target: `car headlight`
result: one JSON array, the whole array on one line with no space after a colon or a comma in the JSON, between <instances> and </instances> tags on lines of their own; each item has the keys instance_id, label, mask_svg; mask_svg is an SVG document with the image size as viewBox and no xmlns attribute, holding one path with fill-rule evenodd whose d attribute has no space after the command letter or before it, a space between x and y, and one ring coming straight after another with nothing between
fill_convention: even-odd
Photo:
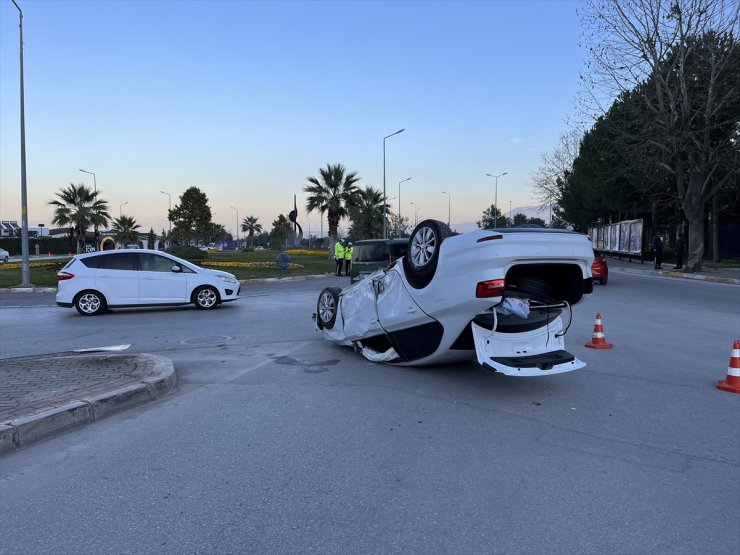
<instances>
[{"instance_id":1,"label":"car headlight","mask_svg":"<svg viewBox=\"0 0 740 555\"><path fill-rule=\"evenodd\" d=\"M218 275L217 277L221 280L227 283L237 283L237 281L234 276L228 276Z\"/></svg>"}]
</instances>

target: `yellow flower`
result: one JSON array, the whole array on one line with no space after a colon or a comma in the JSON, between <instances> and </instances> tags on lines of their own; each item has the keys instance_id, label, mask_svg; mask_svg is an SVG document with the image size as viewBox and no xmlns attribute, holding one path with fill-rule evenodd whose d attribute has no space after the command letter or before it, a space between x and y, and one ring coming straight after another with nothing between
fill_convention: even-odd
<instances>
[{"instance_id":1,"label":"yellow flower","mask_svg":"<svg viewBox=\"0 0 740 555\"><path fill-rule=\"evenodd\" d=\"M212 262L208 261L201 264L202 266L232 268L253 268L274 269L278 268L276 262L269 262L265 261L261 262ZM304 266L299 264L292 263L287 267L290 269L297 269L304 268Z\"/></svg>"}]
</instances>

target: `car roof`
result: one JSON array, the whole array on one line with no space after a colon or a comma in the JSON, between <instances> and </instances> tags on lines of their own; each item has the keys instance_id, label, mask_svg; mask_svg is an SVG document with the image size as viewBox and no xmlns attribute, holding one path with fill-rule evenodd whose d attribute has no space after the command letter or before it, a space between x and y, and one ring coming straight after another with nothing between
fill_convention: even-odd
<instances>
[{"instance_id":1,"label":"car roof","mask_svg":"<svg viewBox=\"0 0 740 555\"><path fill-rule=\"evenodd\" d=\"M168 253L162 251L150 249L129 249L126 248L122 249L118 249L102 251L98 251L87 253L81 253L74 256L81 258L86 258L96 256L104 256L119 253L144 253L163 254L167 255Z\"/></svg>"}]
</instances>

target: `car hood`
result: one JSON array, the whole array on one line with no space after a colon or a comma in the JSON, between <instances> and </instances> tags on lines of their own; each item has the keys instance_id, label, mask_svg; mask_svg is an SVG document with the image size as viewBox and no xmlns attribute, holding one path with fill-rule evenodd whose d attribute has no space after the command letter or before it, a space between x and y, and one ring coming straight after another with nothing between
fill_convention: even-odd
<instances>
[{"instance_id":1,"label":"car hood","mask_svg":"<svg viewBox=\"0 0 740 555\"><path fill-rule=\"evenodd\" d=\"M228 277L233 279L237 279L235 275L224 271L206 268L200 268L200 271L205 274L216 276Z\"/></svg>"}]
</instances>

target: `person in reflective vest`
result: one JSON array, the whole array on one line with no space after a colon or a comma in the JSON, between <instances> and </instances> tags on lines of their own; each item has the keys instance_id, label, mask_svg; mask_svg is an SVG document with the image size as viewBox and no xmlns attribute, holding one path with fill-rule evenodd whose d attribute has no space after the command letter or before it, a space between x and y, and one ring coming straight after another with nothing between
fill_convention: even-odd
<instances>
[{"instance_id":1,"label":"person in reflective vest","mask_svg":"<svg viewBox=\"0 0 740 555\"><path fill-rule=\"evenodd\" d=\"M342 271L342 266L344 258L345 250L340 240L337 240L334 247L334 254L336 265L336 275L341 277Z\"/></svg>"},{"instance_id":2,"label":"person in reflective vest","mask_svg":"<svg viewBox=\"0 0 740 555\"><path fill-rule=\"evenodd\" d=\"M350 276L350 272L352 256L353 252L352 242L349 242L345 249L344 253L345 265L345 276Z\"/></svg>"}]
</instances>

